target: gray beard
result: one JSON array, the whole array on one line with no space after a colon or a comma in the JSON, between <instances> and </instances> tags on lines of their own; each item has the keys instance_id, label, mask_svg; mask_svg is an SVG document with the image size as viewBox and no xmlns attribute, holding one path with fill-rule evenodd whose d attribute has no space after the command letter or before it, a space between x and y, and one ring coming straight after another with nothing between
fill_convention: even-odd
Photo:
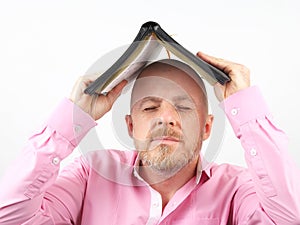
<instances>
[{"instance_id":1,"label":"gray beard","mask_svg":"<svg viewBox=\"0 0 300 225\"><path fill-rule=\"evenodd\" d=\"M175 149L171 146L162 144L151 150L141 151L139 154L139 159L141 162L142 166L148 167L152 170L157 174L165 178L169 178L173 176L192 161L197 155L196 151L189 149L190 150L182 149Z\"/></svg>"}]
</instances>

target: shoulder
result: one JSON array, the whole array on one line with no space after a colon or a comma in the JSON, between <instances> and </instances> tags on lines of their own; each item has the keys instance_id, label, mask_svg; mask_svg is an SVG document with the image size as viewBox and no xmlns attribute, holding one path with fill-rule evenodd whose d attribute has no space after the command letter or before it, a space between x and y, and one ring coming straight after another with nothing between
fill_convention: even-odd
<instances>
[{"instance_id":1,"label":"shoulder","mask_svg":"<svg viewBox=\"0 0 300 225\"><path fill-rule=\"evenodd\" d=\"M247 183L252 183L252 177L248 168L238 166L230 164L221 164L219 165L215 164L210 168L211 178L211 179L215 180L216 179L223 183L233 183L237 186Z\"/></svg>"}]
</instances>

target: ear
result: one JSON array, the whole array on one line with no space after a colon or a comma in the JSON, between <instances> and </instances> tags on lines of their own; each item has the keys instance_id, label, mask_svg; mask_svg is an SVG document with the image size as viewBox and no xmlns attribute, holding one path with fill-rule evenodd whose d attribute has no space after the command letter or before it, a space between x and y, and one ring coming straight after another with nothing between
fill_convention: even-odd
<instances>
[{"instance_id":1,"label":"ear","mask_svg":"<svg viewBox=\"0 0 300 225\"><path fill-rule=\"evenodd\" d=\"M129 136L132 138L133 136L133 126L132 119L131 115L126 115L125 118L126 123Z\"/></svg>"},{"instance_id":2,"label":"ear","mask_svg":"<svg viewBox=\"0 0 300 225\"><path fill-rule=\"evenodd\" d=\"M203 140L205 140L209 138L211 131L214 117L212 117L214 116L210 114L208 115L207 115L204 128L203 135Z\"/></svg>"}]
</instances>

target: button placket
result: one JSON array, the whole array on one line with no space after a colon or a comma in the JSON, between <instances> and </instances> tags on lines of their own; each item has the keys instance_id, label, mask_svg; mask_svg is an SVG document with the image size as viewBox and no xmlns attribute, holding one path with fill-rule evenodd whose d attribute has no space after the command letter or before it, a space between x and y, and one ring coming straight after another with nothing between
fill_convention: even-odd
<instances>
[{"instance_id":1,"label":"button placket","mask_svg":"<svg viewBox=\"0 0 300 225\"><path fill-rule=\"evenodd\" d=\"M158 208L159 207L159 203L158 202L154 202L156 203L152 203L154 204L152 205L154 208Z\"/></svg>"}]
</instances>

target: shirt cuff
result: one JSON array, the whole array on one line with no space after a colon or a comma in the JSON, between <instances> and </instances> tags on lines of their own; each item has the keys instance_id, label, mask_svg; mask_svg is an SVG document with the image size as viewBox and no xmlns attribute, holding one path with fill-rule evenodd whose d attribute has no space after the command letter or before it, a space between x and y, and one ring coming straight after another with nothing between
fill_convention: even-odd
<instances>
[{"instance_id":1,"label":"shirt cuff","mask_svg":"<svg viewBox=\"0 0 300 225\"><path fill-rule=\"evenodd\" d=\"M97 125L97 124L90 115L85 112L78 106L66 98L64 98L50 116L47 122L48 126L55 130L69 141L73 146L77 146L83 138L88 132L91 128Z\"/></svg>"},{"instance_id":2,"label":"shirt cuff","mask_svg":"<svg viewBox=\"0 0 300 225\"><path fill-rule=\"evenodd\" d=\"M224 111L237 137L239 137L239 128L244 124L252 120L260 118L265 118L265 116L270 115L270 112L260 90L257 86L253 86L246 89L240 91L230 96L220 103L220 106Z\"/></svg>"}]
</instances>

